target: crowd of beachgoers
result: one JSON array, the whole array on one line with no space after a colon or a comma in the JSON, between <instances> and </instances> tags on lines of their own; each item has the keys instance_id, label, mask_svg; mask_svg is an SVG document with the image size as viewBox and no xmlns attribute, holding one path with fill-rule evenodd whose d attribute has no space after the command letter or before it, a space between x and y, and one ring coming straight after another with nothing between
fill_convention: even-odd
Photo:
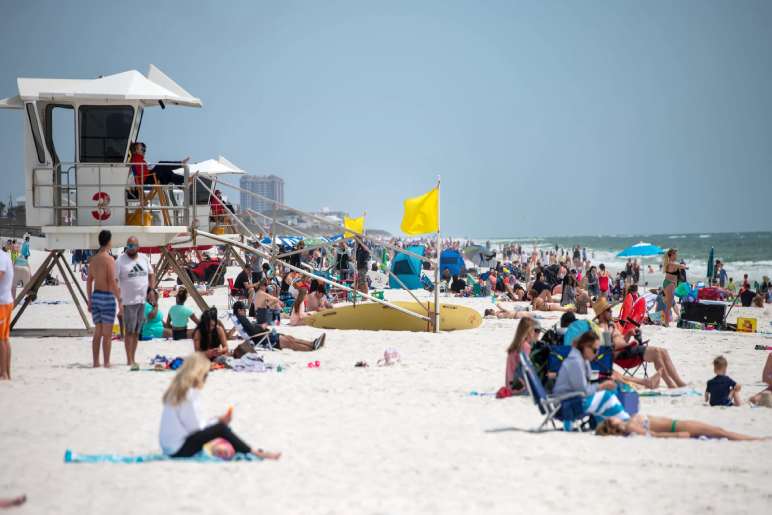
<instances>
[{"instance_id":1,"label":"crowd of beachgoers","mask_svg":"<svg viewBox=\"0 0 772 515\"><path fill-rule=\"evenodd\" d=\"M313 312L329 309L342 302L366 302L354 292L375 293L388 287L395 250L417 244L424 245L426 289L439 288L444 296L491 298L484 315L487 319L516 321L513 337L502 356L505 383L497 393L499 399L526 394L555 404L551 419L563 421L565 429L590 428L600 435L643 435L661 437L698 437L748 440L763 437L740 434L707 423L631 412L624 390L678 389L688 385L667 349L648 343L645 336L648 324L668 326L679 318L679 286L687 282L688 264L679 259L676 248L667 250L659 267L665 279L658 288L647 289L640 285L640 263L630 260L626 269L612 273L601 263L595 265L585 249L525 249L514 243L495 250L468 242L443 240L442 250L458 250L466 265L460 274L444 270L437 285L431 263L439 252L435 240L372 242L359 237L306 249L303 242L281 250L283 258L272 261L247 253L238 261L226 262L219 248L186 253L189 277L194 291L183 285L162 287L157 271L134 236L126 242L113 242L109 230L99 233L100 250L81 254L75 264L86 285L88 308L95 327L92 343L92 367L112 367L112 343L122 342L128 367L139 370L136 354L139 343L150 339L191 340L190 356L154 365L177 370L163 398L159 438L163 452L170 457L191 457L203 452L226 459L246 453L265 459L277 459L282 455L248 445L230 429L232 409L210 422L201 413L200 397L209 373L266 350L318 351L327 343L325 332L306 340L279 331L284 326L303 326ZM29 238L22 242L7 241L0 252L0 301L3 318L0 335L1 379L11 380L10 322L16 290L29 281ZM758 363L762 380L767 386L762 391L748 392L728 376L730 363L726 356L711 357L715 375L704 387L705 402L712 406L772 406L772 353ZM738 300L741 305L762 307L772 300L769 278L754 286L745 278L737 284L723 273L717 260L714 275L702 285L719 299ZM190 296L207 294L219 267L239 264L241 270L227 283L228 307L189 308ZM563 347L559 369L549 370L546 357L558 347ZM176 303L164 314L159 306L159 297L173 297ZM323 279L337 281L354 291L331 288ZM554 327L546 327L550 311L560 317ZM610 354L610 364L600 367L600 354ZM122 253L112 251L121 244Z\"/></svg>"}]
</instances>

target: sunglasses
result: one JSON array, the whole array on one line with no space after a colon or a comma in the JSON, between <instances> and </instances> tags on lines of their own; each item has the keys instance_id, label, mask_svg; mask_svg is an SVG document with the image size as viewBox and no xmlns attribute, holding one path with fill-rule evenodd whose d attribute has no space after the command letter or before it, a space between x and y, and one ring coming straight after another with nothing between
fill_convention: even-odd
<instances>
[{"instance_id":1,"label":"sunglasses","mask_svg":"<svg viewBox=\"0 0 772 515\"><path fill-rule=\"evenodd\" d=\"M126 245L126 248L131 250L136 249L138 248L138 244L135 244L131 243Z\"/></svg>"}]
</instances>

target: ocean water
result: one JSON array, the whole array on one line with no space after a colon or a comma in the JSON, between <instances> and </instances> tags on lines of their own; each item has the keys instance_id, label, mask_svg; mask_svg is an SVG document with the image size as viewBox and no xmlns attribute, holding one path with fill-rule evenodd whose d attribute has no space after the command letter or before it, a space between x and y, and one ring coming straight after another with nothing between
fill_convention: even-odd
<instances>
[{"instance_id":1,"label":"ocean water","mask_svg":"<svg viewBox=\"0 0 772 515\"><path fill-rule=\"evenodd\" d=\"M554 249L556 244L561 248L570 249L577 245L587 248L588 256L595 265L603 263L613 271L623 269L626 258L619 258L615 255L626 248L639 242L652 243L665 249L676 248L679 254L679 259L683 259L689 267L689 280L697 280L705 277L707 270L707 259L712 246L715 257L723 262L728 273L736 282L741 281L743 273L748 273L751 280L761 281L764 275L772 277L772 232L744 232L738 233L666 234L590 236L578 236L495 239L488 240L494 245L502 245L509 242L518 243L530 251L534 246L540 249ZM661 256L642 259L645 265L651 264L657 272Z\"/></svg>"}]
</instances>

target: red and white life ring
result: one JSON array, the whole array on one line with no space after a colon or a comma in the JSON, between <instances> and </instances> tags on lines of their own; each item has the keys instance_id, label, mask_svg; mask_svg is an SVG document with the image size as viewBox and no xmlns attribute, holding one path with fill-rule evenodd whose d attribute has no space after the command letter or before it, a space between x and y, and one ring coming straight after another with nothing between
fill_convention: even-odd
<instances>
[{"instance_id":1,"label":"red and white life ring","mask_svg":"<svg viewBox=\"0 0 772 515\"><path fill-rule=\"evenodd\" d=\"M108 220L111 216L111 212L109 207L111 199L107 193L101 191L94 194L92 198L96 203L96 209L92 211L92 215L94 219L101 221Z\"/></svg>"}]
</instances>

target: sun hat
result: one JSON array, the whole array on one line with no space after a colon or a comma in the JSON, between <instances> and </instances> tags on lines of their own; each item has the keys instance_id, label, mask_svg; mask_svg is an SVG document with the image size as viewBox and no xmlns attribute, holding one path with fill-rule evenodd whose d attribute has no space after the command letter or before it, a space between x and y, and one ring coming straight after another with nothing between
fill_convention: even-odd
<instances>
[{"instance_id":1,"label":"sun hat","mask_svg":"<svg viewBox=\"0 0 772 515\"><path fill-rule=\"evenodd\" d=\"M594 311L597 319L600 315L604 312L613 308L615 306L609 302L603 295L592 305Z\"/></svg>"}]
</instances>

